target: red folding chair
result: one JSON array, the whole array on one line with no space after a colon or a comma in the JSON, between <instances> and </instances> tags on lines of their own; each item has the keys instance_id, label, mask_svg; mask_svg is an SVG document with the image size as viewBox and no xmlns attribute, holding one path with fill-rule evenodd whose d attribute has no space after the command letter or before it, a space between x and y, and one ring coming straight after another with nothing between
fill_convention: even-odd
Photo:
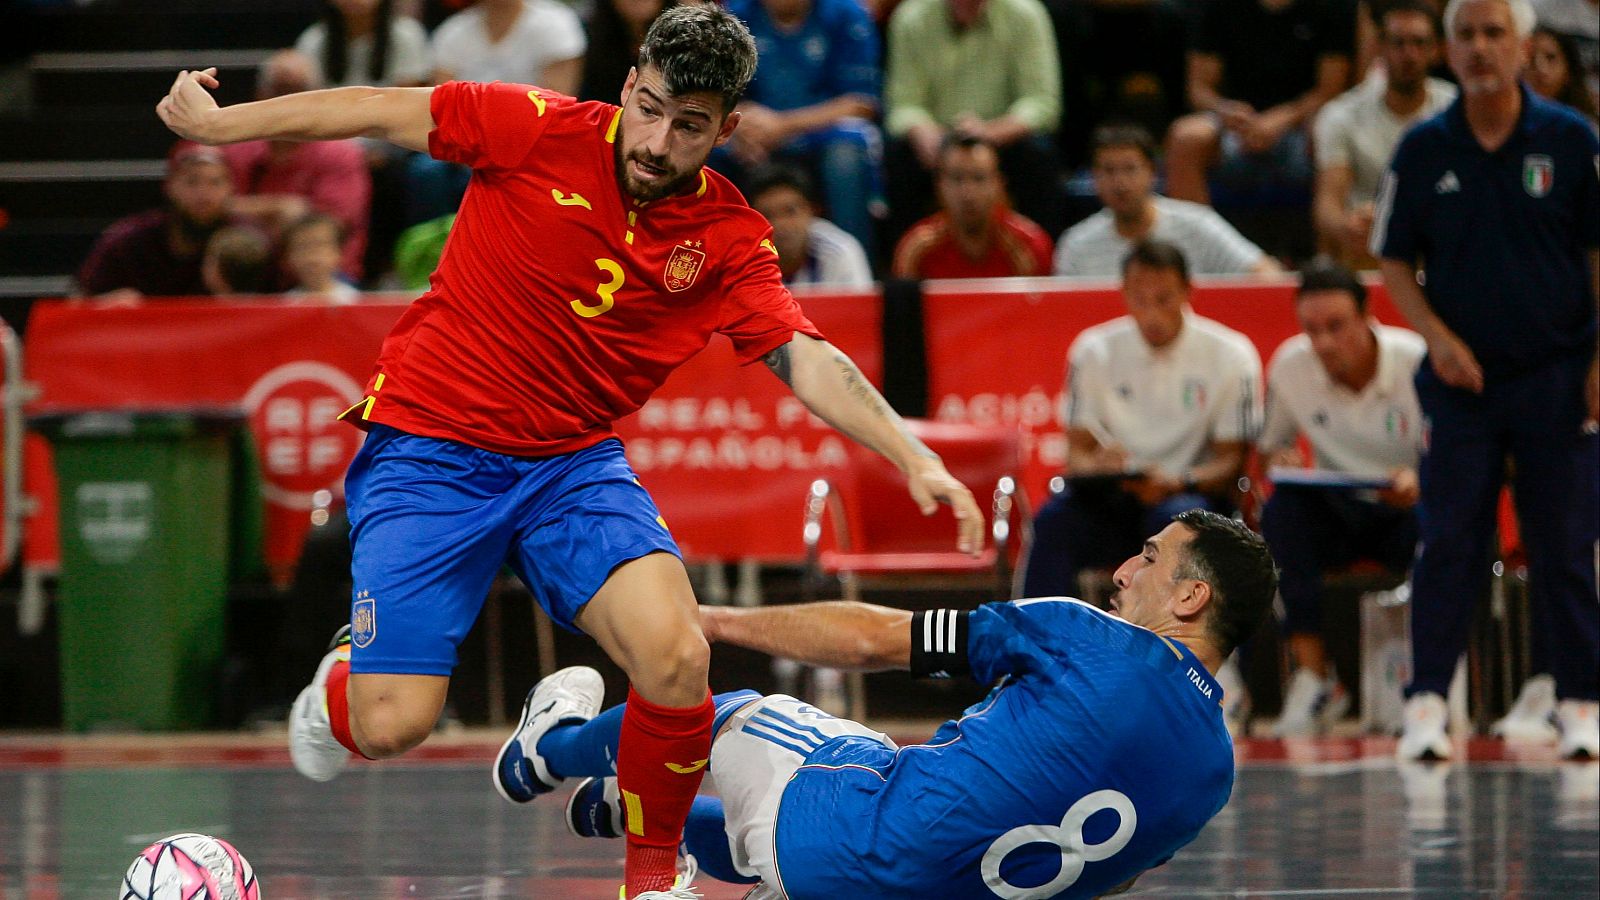
<instances>
[{"instance_id":1,"label":"red folding chair","mask_svg":"<svg viewBox=\"0 0 1600 900\"><path fill-rule=\"evenodd\" d=\"M925 518L907 493L905 477L896 467L871 451L852 445L849 468L837 478L815 480L808 493L803 536L807 554L806 597L812 597L824 576L837 576L846 600L859 600L864 590L927 590L972 589L991 591L994 600L1014 597L1014 571L1031 531L1030 516L1017 480L1023 464L1019 429L917 420L906 420L912 432L942 458L949 471L972 491L984 513L988 542L976 558L956 550L956 523L948 506ZM849 679L851 716L859 718L865 714L864 683L859 675Z\"/></svg>"}]
</instances>

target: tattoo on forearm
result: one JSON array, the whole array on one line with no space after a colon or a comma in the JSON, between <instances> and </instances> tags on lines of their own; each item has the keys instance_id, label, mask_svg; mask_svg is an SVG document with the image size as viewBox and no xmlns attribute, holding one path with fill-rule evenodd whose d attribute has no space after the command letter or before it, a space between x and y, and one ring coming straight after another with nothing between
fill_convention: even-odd
<instances>
[{"instance_id":1,"label":"tattoo on forearm","mask_svg":"<svg viewBox=\"0 0 1600 900\"><path fill-rule=\"evenodd\" d=\"M917 455L937 459L938 455L912 434L878 391L864 376L854 362L842 353L835 353L834 360L847 391L866 408L881 418L894 420L898 430Z\"/></svg>"},{"instance_id":2,"label":"tattoo on forearm","mask_svg":"<svg viewBox=\"0 0 1600 900\"><path fill-rule=\"evenodd\" d=\"M778 378L787 385L792 386L792 363L789 345L785 344L771 351L763 357L763 361L774 374Z\"/></svg>"},{"instance_id":3,"label":"tattoo on forearm","mask_svg":"<svg viewBox=\"0 0 1600 900\"><path fill-rule=\"evenodd\" d=\"M879 393L864 376L856 365L844 354L835 352L834 361L839 370L842 381L848 393L861 404L881 418L889 418L894 413Z\"/></svg>"}]
</instances>

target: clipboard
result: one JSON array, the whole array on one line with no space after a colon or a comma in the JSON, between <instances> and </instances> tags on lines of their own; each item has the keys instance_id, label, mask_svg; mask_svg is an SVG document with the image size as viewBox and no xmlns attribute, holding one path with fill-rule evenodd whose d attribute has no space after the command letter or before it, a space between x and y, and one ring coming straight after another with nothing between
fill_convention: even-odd
<instances>
[{"instance_id":1,"label":"clipboard","mask_svg":"<svg viewBox=\"0 0 1600 900\"><path fill-rule=\"evenodd\" d=\"M1388 475L1365 475L1314 468L1272 466L1267 471L1267 478L1275 484L1345 489L1384 489L1391 486L1392 480Z\"/></svg>"}]
</instances>

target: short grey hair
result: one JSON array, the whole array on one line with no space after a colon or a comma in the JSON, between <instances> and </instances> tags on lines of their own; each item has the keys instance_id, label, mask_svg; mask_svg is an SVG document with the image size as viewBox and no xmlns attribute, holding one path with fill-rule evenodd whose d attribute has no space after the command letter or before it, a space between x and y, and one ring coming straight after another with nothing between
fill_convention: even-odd
<instances>
[{"instance_id":1,"label":"short grey hair","mask_svg":"<svg viewBox=\"0 0 1600 900\"><path fill-rule=\"evenodd\" d=\"M1478 2L1500 2L1507 6L1511 14L1514 30L1520 38L1528 38L1537 26L1537 16L1529 0L1450 0L1444 11L1442 19L1447 41L1453 37L1453 27L1460 9L1469 3Z\"/></svg>"},{"instance_id":2,"label":"short grey hair","mask_svg":"<svg viewBox=\"0 0 1600 900\"><path fill-rule=\"evenodd\" d=\"M753 77L757 62L757 49L748 29L735 15L712 3L687 2L666 9L649 28L639 51L638 68L655 67L663 78L667 92L675 96L704 92L715 93L722 98L724 115L732 111Z\"/></svg>"}]
</instances>

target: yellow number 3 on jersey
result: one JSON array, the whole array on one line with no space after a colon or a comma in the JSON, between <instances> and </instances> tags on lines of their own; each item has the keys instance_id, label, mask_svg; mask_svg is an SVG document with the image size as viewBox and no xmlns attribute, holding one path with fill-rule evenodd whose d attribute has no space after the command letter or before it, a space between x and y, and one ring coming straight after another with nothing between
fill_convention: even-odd
<instances>
[{"instance_id":1,"label":"yellow number 3 on jersey","mask_svg":"<svg viewBox=\"0 0 1600 900\"><path fill-rule=\"evenodd\" d=\"M570 301L570 305L577 314L585 318L593 318L604 314L613 308L615 300L615 292L623 286L625 279L625 273L617 262L611 259L602 258L594 260L596 267L609 278L596 286L595 291L601 302L595 304L588 304L580 300Z\"/></svg>"}]
</instances>

